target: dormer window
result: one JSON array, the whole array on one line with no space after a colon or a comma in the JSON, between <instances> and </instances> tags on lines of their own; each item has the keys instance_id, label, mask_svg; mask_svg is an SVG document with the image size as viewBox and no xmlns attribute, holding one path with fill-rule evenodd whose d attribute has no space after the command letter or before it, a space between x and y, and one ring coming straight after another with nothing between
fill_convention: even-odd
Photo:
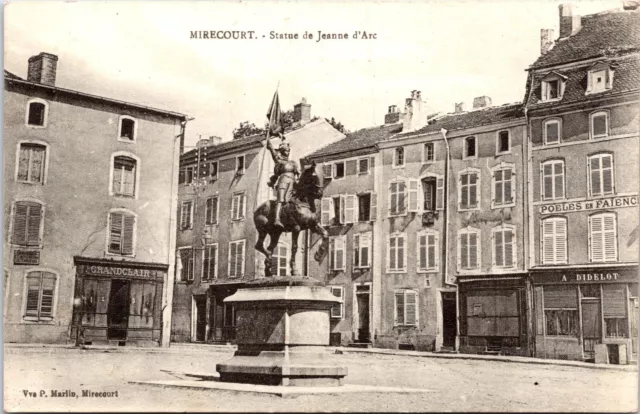
<instances>
[{"instance_id":1,"label":"dormer window","mask_svg":"<svg viewBox=\"0 0 640 414\"><path fill-rule=\"evenodd\" d=\"M542 101L549 101L558 100L562 99L566 77L556 72L551 72L546 76L542 79L541 90L541 95Z\"/></svg>"},{"instance_id":2,"label":"dormer window","mask_svg":"<svg viewBox=\"0 0 640 414\"><path fill-rule=\"evenodd\" d=\"M613 72L610 67L610 66L602 62L598 62L590 67L587 77L587 93L595 93L602 92L608 90L612 88L612 84Z\"/></svg>"}]
</instances>

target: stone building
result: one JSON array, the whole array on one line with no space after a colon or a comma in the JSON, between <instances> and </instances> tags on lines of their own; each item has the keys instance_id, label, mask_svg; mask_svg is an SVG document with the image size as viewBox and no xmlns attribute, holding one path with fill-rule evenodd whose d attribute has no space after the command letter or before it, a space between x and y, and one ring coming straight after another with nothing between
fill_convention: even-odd
<instances>
[{"instance_id":1,"label":"stone building","mask_svg":"<svg viewBox=\"0 0 640 414\"><path fill-rule=\"evenodd\" d=\"M29 59L26 80L5 71L4 124L4 269L5 281L4 342L64 343L75 340L81 318L86 343L103 343L167 345L171 314L178 173L177 169L180 141L187 119L186 115L63 88L56 85L57 56L44 52Z\"/></svg>"}]
</instances>

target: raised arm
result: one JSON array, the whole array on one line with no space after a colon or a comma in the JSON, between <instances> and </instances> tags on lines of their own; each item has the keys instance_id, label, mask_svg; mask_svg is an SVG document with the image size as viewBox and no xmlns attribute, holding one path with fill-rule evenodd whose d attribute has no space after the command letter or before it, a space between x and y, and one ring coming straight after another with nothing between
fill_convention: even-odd
<instances>
[{"instance_id":1,"label":"raised arm","mask_svg":"<svg viewBox=\"0 0 640 414\"><path fill-rule=\"evenodd\" d=\"M277 161L278 156L277 152L274 148L269 136L268 134L267 136L267 149L269 150L274 161Z\"/></svg>"}]
</instances>

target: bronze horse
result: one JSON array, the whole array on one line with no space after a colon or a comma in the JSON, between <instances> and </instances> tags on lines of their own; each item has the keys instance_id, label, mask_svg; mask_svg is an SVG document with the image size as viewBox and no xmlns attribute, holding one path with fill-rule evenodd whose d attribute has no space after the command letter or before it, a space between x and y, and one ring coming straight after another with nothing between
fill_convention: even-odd
<instances>
[{"instance_id":1,"label":"bronze horse","mask_svg":"<svg viewBox=\"0 0 640 414\"><path fill-rule=\"evenodd\" d=\"M298 247L298 238L300 231L309 230L322 236L322 244L314 256L316 261L320 261L324 255L328 244L328 232L320 226L316 212L315 201L322 198L323 191L320 180L315 171L315 161L304 169L298 180L294 185L291 201L284 204L281 211L281 221L284 228L274 227L275 200L270 200L261 204L254 212L254 223L259 235L255 248L266 256L265 261L265 276L272 277L271 262L273 252L277 246L282 233L292 232L291 260L290 260L291 276L300 276L296 267L295 258ZM267 248L264 247L264 240L268 234L270 238L270 242Z\"/></svg>"}]
</instances>

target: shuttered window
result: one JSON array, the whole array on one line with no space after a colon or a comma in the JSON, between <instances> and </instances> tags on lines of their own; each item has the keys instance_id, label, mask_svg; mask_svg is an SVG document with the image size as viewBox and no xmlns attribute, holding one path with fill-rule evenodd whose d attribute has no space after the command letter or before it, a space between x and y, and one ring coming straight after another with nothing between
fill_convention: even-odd
<instances>
[{"instance_id":1,"label":"shuttered window","mask_svg":"<svg viewBox=\"0 0 640 414\"><path fill-rule=\"evenodd\" d=\"M565 179L564 176L564 161L560 160L551 160L553 161L548 161L541 164L541 191L543 200L550 200L561 199L565 197L564 184Z\"/></svg>"},{"instance_id":2,"label":"shuttered window","mask_svg":"<svg viewBox=\"0 0 640 414\"><path fill-rule=\"evenodd\" d=\"M460 173L459 208L461 210L477 208L479 203L478 198L479 176L477 172Z\"/></svg>"},{"instance_id":3,"label":"shuttered window","mask_svg":"<svg viewBox=\"0 0 640 414\"><path fill-rule=\"evenodd\" d=\"M406 234L395 234L388 237L387 246L387 272L406 272L407 253L406 242Z\"/></svg>"},{"instance_id":4,"label":"shuttered window","mask_svg":"<svg viewBox=\"0 0 640 414\"><path fill-rule=\"evenodd\" d=\"M568 248L567 243L567 219L562 217L553 217L541 221L541 256L543 264L563 264L567 263L567 252Z\"/></svg>"},{"instance_id":5,"label":"shuttered window","mask_svg":"<svg viewBox=\"0 0 640 414\"><path fill-rule=\"evenodd\" d=\"M497 207L502 207L512 205L515 203L515 175L512 169L499 169L494 171L493 176L493 191L492 208Z\"/></svg>"},{"instance_id":6,"label":"shuttered window","mask_svg":"<svg viewBox=\"0 0 640 414\"><path fill-rule=\"evenodd\" d=\"M418 250L417 254L418 260L418 271L437 271L438 267L438 233L434 232L422 232L417 234L417 246Z\"/></svg>"},{"instance_id":7,"label":"shuttered window","mask_svg":"<svg viewBox=\"0 0 640 414\"><path fill-rule=\"evenodd\" d=\"M333 199L329 197L323 197L321 201L321 226L330 226L334 215L333 204Z\"/></svg>"},{"instance_id":8,"label":"shuttered window","mask_svg":"<svg viewBox=\"0 0 640 414\"><path fill-rule=\"evenodd\" d=\"M459 248L458 253L459 270L475 270L479 269L479 244L480 232L476 230L466 230L459 233L458 240L458 244Z\"/></svg>"},{"instance_id":9,"label":"shuttered window","mask_svg":"<svg viewBox=\"0 0 640 414\"><path fill-rule=\"evenodd\" d=\"M218 254L218 245L216 244L204 246L203 255L202 280L208 280L217 278Z\"/></svg>"},{"instance_id":10,"label":"shuttered window","mask_svg":"<svg viewBox=\"0 0 640 414\"><path fill-rule=\"evenodd\" d=\"M194 252L192 248L179 248L179 258L180 262L178 266L177 266L180 270L179 276L181 281L190 281L194 280Z\"/></svg>"},{"instance_id":11,"label":"shuttered window","mask_svg":"<svg viewBox=\"0 0 640 414\"><path fill-rule=\"evenodd\" d=\"M578 335L578 303L576 286L557 286L549 285L544 287L543 295L546 335L555 336L574 336Z\"/></svg>"},{"instance_id":12,"label":"shuttered window","mask_svg":"<svg viewBox=\"0 0 640 414\"><path fill-rule=\"evenodd\" d=\"M323 180L325 184L333 178L333 165L331 164L323 164L322 168L323 174Z\"/></svg>"},{"instance_id":13,"label":"shuttered window","mask_svg":"<svg viewBox=\"0 0 640 414\"><path fill-rule=\"evenodd\" d=\"M19 153L18 166L17 181L31 183L44 183L44 176L46 153L46 147L47 146L29 143L20 144Z\"/></svg>"},{"instance_id":14,"label":"shuttered window","mask_svg":"<svg viewBox=\"0 0 640 414\"><path fill-rule=\"evenodd\" d=\"M404 181L397 181L389 183L389 215L402 215L406 213L406 185Z\"/></svg>"},{"instance_id":15,"label":"shuttered window","mask_svg":"<svg viewBox=\"0 0 640 414\"><path fill-rule=\"evenodd\" d=\"M331 271L345 270L346 266L346 236L342 235L344 236L330 237L330 243L329 247L330 261L329 265Z\"/></svg>"},{"instance_id":16,"label":"shuttered window","mask_svg":"<svg viewBox=\"0 0 640 414\"><path fill-rule=\"evenodd\" d=\"M615 214L611 213L603 213L590 216L589 221L589 228L590 258L591 262L604 262L617 261L617 250L618 246L617 235L617 222Z\"/></svg>"},{"instance_id":17,"label":"shuttered window","mask_svg":"<svg viewBox=\"0 0 640 414\"><path fill-rule=\"evenodd\" d=\"M44 271L35 271L27 273L27 285L25 313L25 319L32 320L51 320L53 316L53 312L56 284L56 275L52 273Z\"/></svg>"},{"instance_id":18,"label":"shuttered window","mask_svg":"<svg viewBox=\"0 0 640 414\"><path fill-rule=\"evenodd\" d=\"M43 215L43 206L37 202L25 201L19 201L14 203L14 210L11 243L22 246L39 246L41 242L41 226Z\"/></svg>"},{"instance_id":19,"label":"shuttered window","mask_svg":"<svg viewBox=\"0 0 640 414\"><path fill-rule=\"evenodd\" d=\"M230 278L240 277L244 277L245 259L245 241L243 240L228 243L229 245L228 273Z\"/></svg>"},{"instance_id":20,"label":"shuttered window","mask_svg":"<svg viewBox=\"0 0 640 414\"><path fill-rule=\"evenodd\" d=\"M193 201L186 201L181 204L180 221L180 228L183 230L192 228L193 212Z\"/></svg>"},{"instance_id":21,"label":"shuttered window","mask_svg":"<svg viewBox=\"0 0 640 414\"><path fill-rule=\"evenodd\" d=\"M395 302L395 325L400 326L418 326L418 294L416 291L408 290L404 290L400 291L396 291L394 296Z\"/></svg>"},{"instance_id":22,"label":"shuttered window","mask_svg":"<svg viewBox=\"0 0 640 414\"><path fill-rule=\"evenodd\" d=\"M128 255L133 255L134 251L135 216L124 212L111 212L109 218L109 234L108 251L113 254Z\"/></svg>"},{"instance_id":23,"label":"shuttered window","mask_svg":"<svg viewBox=\"0 0 640 414\"><path fill-rule=\"evenodd\" d=\"M218 224L218 215L219 197L210 197L206 201L205 221L207 225L211 225Z\"/></svg>"},{"instance_id":24,"label":"shuttered window","mask_svg":"<svg viewBox=\"0 0 640 414\"><path fill-rule=\"evenodd\" d=\"M589 188L590 196L594 197L614 194L613 156L610 154L599 154L590 157L588 165L589 173Z\"/></svg>"},{"instance_id":25,"label":"shuttered window","mask_svg":"<svg viewBox=\"0 0 640 414\"><path fill-rule=\"evenodd\" d=\"M135 194L136 160L132 158L123 156L118 156L114 158L112 188L113 194L119 195L132 196L136 195Z\"/></svg>"},{"instance_id":26,"label":"shuttered window","mask_svg":"<svg viewBox=\"0 0 640 414\"><path fill-rule=\"evenodd\" d=\"M370 262L371 258L371 231L366 233L360 233L354 235L354 253L353 260L355 268L369 268L371 264Z\"/></svg>"},{"instance_id":27,"label":"shuttered window","mask_svg":"<svg viewBox=\"0 0 640 414\"><path fill-rule=\"evenodd\" d=\"M515 242L515 232L513 228L509 227L502 227L493 229L492 233L493 237L493 266L499 268L514 268L516 260L515 255L516 255Z\"/></svg>"},{"instance_id":28,"label":"shuttered window","mask_svg":"<svg viewBox=\"0 0 640 414\"><path fill-rule=\"evenodd\" d=\"M331 309L331 318L340 319L344 318L344 306L345 290L343 286L329 286L330 290L333 295L340 299L340 303L334 305Z\"/></svg>"},{"instance_id":29,"label":"shuttered window","mask_svg":"<svg viewBox=\"0 0 640 414\"><path fill-rule=\"evenodd\" d=\"M341 205L344 217L343 224L351 224L357 221L357 215L358 210L357 203L358 200L356 196L351 194L341 195Z\"/></svg>"}]
</instances>

